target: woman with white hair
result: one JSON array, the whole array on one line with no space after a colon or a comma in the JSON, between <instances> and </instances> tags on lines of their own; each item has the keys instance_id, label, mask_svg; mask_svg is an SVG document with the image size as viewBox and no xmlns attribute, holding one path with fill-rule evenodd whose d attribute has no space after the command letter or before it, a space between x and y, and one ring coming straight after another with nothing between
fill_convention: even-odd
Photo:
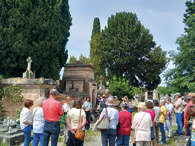
<instances>
[{"instance_id":1,"label":"woman with white hair","mask_svg":"<svg viewBox=\"0 0 195 146\"><path fill-rule=\"evenodd\" d=\"M44 126L44 117L43 113L42 104L44 100L44 98L43 97L39 97L41 98L37 99L36 103L35 107L36 106L33 110L33 141L32 146L38 146L39 144L39 140L40 142L40 146L43 146L44 144L44 136L43 132Z\"/></svg>"},{"instance_id":2,"label":"woman with white hair","mask_svg":"<svg viewBox=\"0 0 195 146\"><path fill-rule=\"evenodd\" d=\"M151 133L152 121L151 117L149 113L145 112L146 110L146 108L145 103L142 102L138 104L138 113L135 114L133 120L132 125L132 129L136 130L135 131L135 135L134 133L135 138L136 146L151 146Z\"/></svg>"},{"instance_id":3,"label":"woman with white hair","mask_svg":"<svg viewBox=\"0 0 195 146\"><path fill-rule=\"evenodd\" d=\"M100 116L100 119L104 117L107 109L107 115L110 121L110 125L109 129L105 130L101 130L101 136L102 146L108 146L108 142L109 144L109 146L115 146L115 142L117 134L117 130L118 118L118 114L119 116L118 109L117 111L114 107L114 100L112 96L108 97L106 105L107 105L107 107L103 109L103 110Z\"/></svg>"}]
</instances>

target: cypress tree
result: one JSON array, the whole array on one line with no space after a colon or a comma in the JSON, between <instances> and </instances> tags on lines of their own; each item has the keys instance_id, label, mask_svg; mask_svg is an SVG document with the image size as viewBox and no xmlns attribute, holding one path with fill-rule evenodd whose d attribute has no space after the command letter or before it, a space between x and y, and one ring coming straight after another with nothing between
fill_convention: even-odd
<instances>
[{"instance_id":1,"label":"cypress tree","mask_svg":"<svg viewBox=\"0 0 195 146\"><path fill-rule=\"evenodd\" d=\"M69 35L69 31L71 24L71 18L69 10L68 0L27 0L11 0L9 1L5 0L1 0L0 4L0 56L1 63L0 64L0 74L2 74L6 77L14 77L21 76L26 69L26 57L31 56L33 61L32 66L32 71L36 72L36 77L45 77L49 78L58 79L60 70L65 64L68 56L67 51L65 48Z\"/></svg>"},{"instance_id":2,"label":"cypress tree","mask_svg":"<svg viewBox=\"0 0 195 146\"><path fill-rule=\"evenodd\" d=\"M104 77L104 71L103 71L104 69L102 65L100 65L100 37L101 33L99 32L101 32L100 21L98 17L95 17L94 19L92 32L90 44L90 61L93 65L95 68L94 75L95 73L95 79L97 83L100 83L100 80L105 80L101 78Z\"/></svg>"},{"instance_id":3,"label":"cypress tree","mask_svg":"<svg viewBox=\"0 0 195 146\"><path fill-rule=\"evenodd\" d=\"M101 29L100 22L99 18L97 17L94 18L92 33L91 38L92 39L96 34L100 34Z\"/></svg>"}]
</instances>

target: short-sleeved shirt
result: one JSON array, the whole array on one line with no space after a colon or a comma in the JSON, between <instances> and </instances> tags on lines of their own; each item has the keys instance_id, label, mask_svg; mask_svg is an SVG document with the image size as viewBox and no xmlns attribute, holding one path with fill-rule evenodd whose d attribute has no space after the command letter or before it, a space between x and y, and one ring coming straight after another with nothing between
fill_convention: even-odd
<instances>
[{"instance_id":1,"label":"short-sleeved shirt","mask_svg":"<svg viewBox=\"0 0 195 146\"><path fill-rule=\"evenodd\" d=\"M165 105L167 112L173 112L174 111L174 107L172 103L168 104L166 104L166 107Z\"/></svg>"},{"instance_id":2,"label":"short-sleeved shirt","mask_svg":"<svg viewBox=\"0 0 195 146\"><path fill-rule=\"evenodd\" d=\"M118 130L118 134L122 135L126 135L130 136L131 131L132 117L131 113L127 111L122 111L120 112L119 113L119 118L120 128Z\"/></svg>"},{"instance_id":3,"label":"short-sleeved shirt","mask_svg":"<svg viewBox=\"0 0 195 146\"><path fill-rule=\"evenodd\" d=\"M64 115L63 114L62 106L60 102L56 100L51 97L51 98L48 99L43 102L43 108L44 118L45 120L54 122L55 120L55 122L60 120L60 116Z\"/></svg>"},{"instance_id":4,"label":"short-sleeved shirt","mask_svg":"<svg viewBox=\"0 0 195 146\"><path fill-rule=\"evenodd\" d=\"M31 109L29 109L25 107L24 107L21 112L20 115L20 125L21 129L23 129L27 127L29 125L24 124L24 122L32 122L32 112L29 110Z\"/></svg>"},{"instance_id":5,"label":"short-sleeved shirt","mask_svg":"<svg viewBox=\"0 0 195 146\"><path fill-rule=\"evenodd\" d=\"M165 108L166 106L167 115L167 117L170 121L172 118L172 114L174 110L174 107L172 103L168 103L170 104L166 104Z\"/></svg>"},{"instance_id":6,"label":"short-sleeved shirt","mask_svg":"<svg viewBox=\"0 0 195 146\"><path fill-rule=\"evenodd\" d=\"M36 133L43 133L44 127L44 120L43 109L41 107L37 107L33 109L33 116L34 114L33 119L33 132Z\"/></svg>"},{"instance_id":7,"label":"short-sleeved shirt","mask_svg":"<svg viewBox=\"0 0 195 146\"><path fill-rule=\"evenodd\" d=\"M165 106L161 106L160 108L161 112L160 114L159 121L160 123L164 123L165 122L166 114L166 110Z\"/></svg>"},{"instance_id":8,"label":"short-sleeved shirt","mask_svg":"<svg viewBox=\"0 0 195 146\"><path fill-rule=\"evenodd\" d=\"M74 108L73 108L68 112L68 116L70 119L70 121L72 129L74 129L78 128L79 121L80 109ZM86 117L85 112L82 108L81 113L81 123L84 116L85 117Z\"/></svg>"},{"instance_id":9,"label":"short-sleeved shirt","mask_svg":"<svg viewBox=\"0 0 195 146\"><path fill-rule=\"evenodd\" d=\"M180 98L176 100L175 104L179 105L178 108L175 108L175 113L182 113L183 111L183 102L181 98Z\"/></svg>"},{"instance_id":10,"label":"short-sleeved shirt","mask_svg":"<svg viewBox=\"0 0 195 146\"><path fill-rule=\"evenodd\" d=\"M102 119L102 117L106 115L107 114L107 115L110 120L110 129L116 129L117 127L119 115L118 109L117 111L114 107L107 107L106 109L105 107L100 115L100 119ZM107 113L106 112L107 109Z\"/></svg>"},{"instance_id":11,"label":"short-sleeved shirt","mask_svg":"<svg viewBox=\"0 0 195 146\"><path fill-rule=\"evenodd\" d=\"M86 111L90 111L92 108L92 103L90 102L85 101L83 105L83 107L87 108L84 110Z\"/></svg>"}]
</instances>

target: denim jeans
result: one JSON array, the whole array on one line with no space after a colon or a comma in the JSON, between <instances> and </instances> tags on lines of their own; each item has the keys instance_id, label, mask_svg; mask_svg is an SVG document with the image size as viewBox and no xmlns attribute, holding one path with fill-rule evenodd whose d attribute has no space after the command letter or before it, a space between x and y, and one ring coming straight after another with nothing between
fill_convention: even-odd
<instances>
[{"instance_id":1,"label":"denim jeans","mask_svg":"<svg viewBox=\"0 0 195 146\"><path fill-rule=\"evenodd\" d=\"M129 136L127 135L120 135L120 133L117 137L117 142L116 140L117 146L129 146Z\"/></svg>"},{"instance_id":2,"label":"denim jeans","mask_svg":"<svg viewBox=\"0 0 195 146\"><path fill-rule=\"evenodd\" d=\"M183 134L183 126L182 117L182 113L176 113L176 117L177 129L177 134Z\"/></svg>"},{"instance_id":3,"label":"denim jeans","mask_svg":"<svg viewBox=\"0 0 195 146\"><path fill-rule=\"evenodd\" d=\"M155 133L155 137L158 144L159 142L159 123L155 123L154 127Z\"/></svg>"},{"instance_id":4,"label":"denim jeans","mask_svg":"<svg viewBox=\"0 0 195 146\"><path fill-rule=\"evenodd\" d=\"M107 130L101 130L101 136L102 146L108 146L108 142L109 144L109 146L115 146L116 134L117 136L117 130L115 129L109 129Z\"/></svg>"},{"instance_id":5,"label":"denim jeans","mask_svg":"<svg viewBox=\"0 0 195 146\"><path fill-rule=\"evenodd\" d=\"M33 139L32 146L38 146L39 144L39 140L40 142L40 146L44 146L44 134L42 133L33 133Z\"/></svg>"},{"instance_id":6,"label":"denim jeans","mask_svg":"<svg viewBox=\"0 0 195 146\"><path fill-rule=\"evenodd\" d=\"M51 135L51 146L57 146L58 139L60 131L60 122L53 122L45 121L44 130L44 146L48 146L50 137Z\"/></svg>"},{"instance_id":7,"label":"denim jeans","mask_svg":"<svg viewBox=\"0 0 195 146\"><path fill-rule=\"evenodd\" d=\"M30 143L32 139L31 136L32 125L29 125L25 128L21 130L24 132L24 146L29 146Z\"/></svg>"},{"instance_id":8,"label":"denim jeans","mask_svg":"<svg viewBox=\"0 0 195 146\"><path fill-rule=\"evenodd\" d=\"M166 138L164 126L164 123L159 123L159 126L161 134L161 141L164 145L166 142Z\"/></svg>"},{"instance_id":9,"label":"denim jeans","mask_svg":"<svg viewBox=\"0 0 195 146\"><path fill-rule=\"evenodd\" d=\"M172 137L172 119L168 119L167 121L166 119L166 123L168 130L168 137Z\"/></svg>"},{"instance_id":10,"label":"denim jeans","mask_svg":"<svg viewBox=\"0 0 195 146\"><path fill-rule=\"evenodd\" d=\"M66 145L67 146L83 146L83 141L81 141L77 139L75 139L75 135L73 134L69 131L68 132L68 139Z\"/></svg>"},{"instance_id":11,"label":"denim jeans","mask_svg":"<svg viewBox=\"0 0 195 146\"><path fill-rule=\"evenodd\" d=\"M154 127L152 125L151 130L151 140L155 139L154 131Z\"/></svg>"},{"instance_id":12,"label":"denim jeans","mask_svg":"<svg viewBox=\"0 0 195 146\"><path fill-rule=\"evenodd\" d=\"M87 122L85 126L85 130L88 130L90 127L90 111L85 111L86 115L86 118Z\"/></svg>"}]
</instances>

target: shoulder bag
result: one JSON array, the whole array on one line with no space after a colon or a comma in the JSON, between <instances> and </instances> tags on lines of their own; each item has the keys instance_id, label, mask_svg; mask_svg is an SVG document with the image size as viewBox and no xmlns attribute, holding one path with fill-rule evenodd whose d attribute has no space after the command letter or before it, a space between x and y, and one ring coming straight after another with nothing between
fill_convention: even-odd
<instances>
[{"instance_id":1,"label":"shoulder bag","mask_svg":"<svg viewBox=\"0 0 195 146\"><path fill-rule=\"evenodd\" d=\"M85 136L85 132L81 129L78 129L77 130L75 134L75 138L81 141L84 141ZM83 109L80 109L79 119L78 128L79 128L79 127L81 124L81 110Z\"/></svg>"},{"instance_id":2,"label":"shoulder bag","mask_svg":"<svg viewBox=\"0 0 195 146\"><path fill-rule=\"evenodd\" d=\"M108 112L106 107L105 110L106 114L104 115L103 116L99 121L97 125L97 129L102 130L106 130L110 128L110 120L108 116Z\"/></svg>"}]
</instances>

